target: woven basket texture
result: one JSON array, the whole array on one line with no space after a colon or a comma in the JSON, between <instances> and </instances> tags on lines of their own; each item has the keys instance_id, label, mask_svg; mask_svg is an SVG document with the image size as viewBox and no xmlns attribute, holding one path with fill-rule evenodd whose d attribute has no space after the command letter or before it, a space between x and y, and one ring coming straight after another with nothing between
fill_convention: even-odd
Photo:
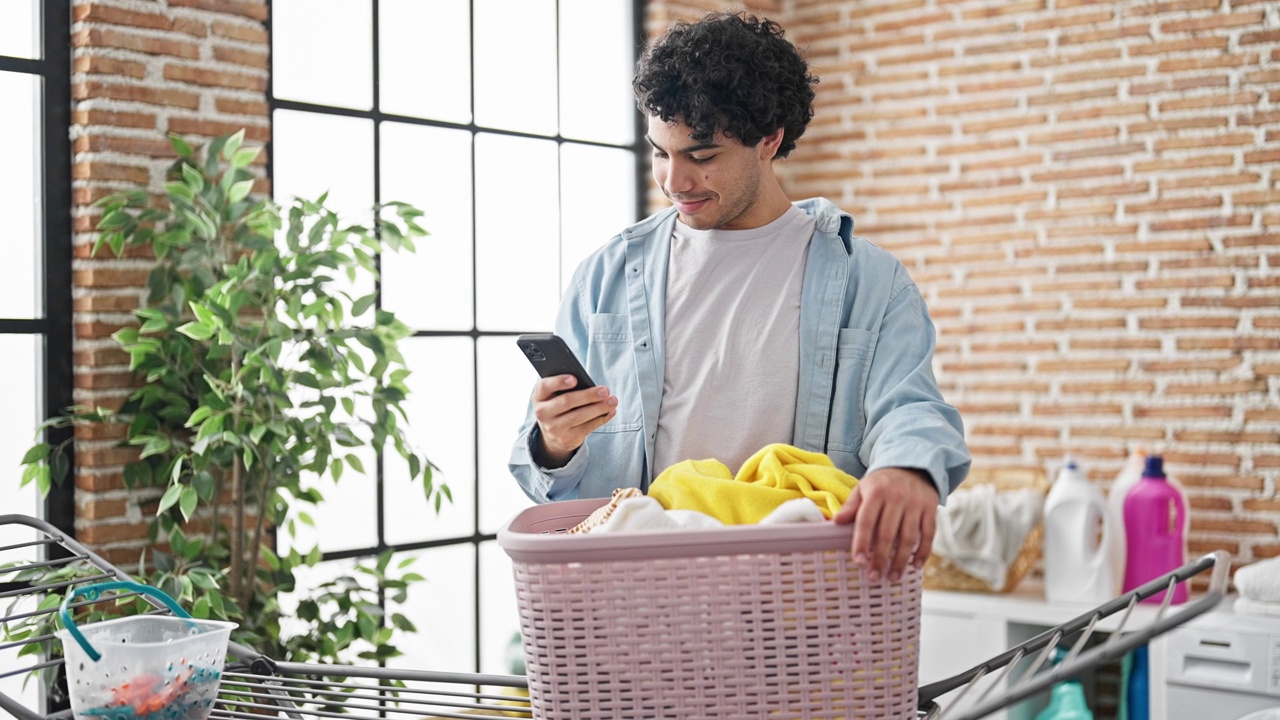
<instances>
[{"instance_id":1,"label":"woven basket texture","mask_svg":"<svg viewBox=\"0 0 1280 720\"><path fill-rule=\"evenodd\" d=\"M867 583L847 551L819 551L554 563L513 561L531 699L537 719L649 720L653 718L873 718L881 720L916 717L921 574L909 571L899 583Z\"/></svg>"},{"instance_id":2,"label":"woven basket texture","mask_svg":"<svg viewBox=\"0 0 1280 720\"><path fill-rule=\"evenodd\" d=\"M1014 591L1021 581L1041 561L1043 542L1043 523L1037 523L1027 535L1016 558L1010 564L1003 589L995 591L982 580L969 574L946 558L934 554L929 557L923 569L923 585L925 589L993 593L1008 593ZM1022 467L973 468L961 488L979 485L991 485L999 492L1022 490L1035 490L1046 495L1050 485L1048 477L1042 469Z\"/></svg>"}]
</instances>

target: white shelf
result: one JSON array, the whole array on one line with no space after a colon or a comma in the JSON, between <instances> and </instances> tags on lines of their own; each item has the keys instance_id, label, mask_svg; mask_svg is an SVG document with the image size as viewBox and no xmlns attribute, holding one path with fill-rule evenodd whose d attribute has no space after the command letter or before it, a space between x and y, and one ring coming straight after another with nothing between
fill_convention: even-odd
<instances>
[{"instance_id":1,"label":"white shelf","mask_svg":"<svg viewBox=\"0 0 1280 720\"><path fill-rule=\"evenodd\" d=\"M967 670L1056 626L1091 612L1099 603L1050 603L1045 600L1042 582L1025 578L1013 592L997 594L926 590L923 594L920 680L922 684L942 679ZM1162 648L1163 638L1158 636L1151 644L1149 673L1152 718L1162 717L1165 673ZM1124 624L1125 629L1137 630L1145 627L1156 619L1160 606L1139 604L1132 610ZM1024 705L991 716L991 720L1030 720L1040 708ZM1109 633L1117 630L1125 614L1120 611L1098 622L1095 632Z\"/></svg>"},{"instance_id":2,"label":"white shelf","mask_svg":"<svg viewBox=\"0 0 1280 720\"><path fill-rule=\"evenodd\" d=\"M963 616L997 619L1007 623L1015 623L1035 626L1052 627L1071 620L1092 610L1098 604L1090 603L1050 603L1045 599L1042 582L1024 579L1012 593L994 594L927 590L923 593L922 610L926 613L954 614ZM1130 629L1144 627L1156 618L1158 606L1140 604L1134 608L1125 624ZM1118 626L1124 613L1117 613L1100 621L1097 627L1098 631L1113 632Z\"/></svg>"}]
</instances>

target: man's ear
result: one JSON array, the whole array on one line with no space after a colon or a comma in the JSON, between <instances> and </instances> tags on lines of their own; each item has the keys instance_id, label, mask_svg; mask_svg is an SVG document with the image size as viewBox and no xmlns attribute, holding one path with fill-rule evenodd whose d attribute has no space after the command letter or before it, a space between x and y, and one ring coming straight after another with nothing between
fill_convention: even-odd
<instances>
[{"instance_id":1,"label":"man's ear","mask_svg":"<svg viewBox=\"0 0 1280 720\"><path fill-rule=\"evenodd\" d=\"M760 142L759 146L762 160L771 160L775 159L779 148L782 143L785 132L784 128L780 127L772 133L763 137Z\"/></svg>"}]
</instances>

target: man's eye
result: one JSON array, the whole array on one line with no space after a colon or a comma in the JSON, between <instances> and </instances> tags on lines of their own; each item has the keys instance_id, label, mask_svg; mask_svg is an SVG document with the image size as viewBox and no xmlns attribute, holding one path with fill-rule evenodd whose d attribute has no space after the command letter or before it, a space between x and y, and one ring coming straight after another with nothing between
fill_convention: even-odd
<instances>
[{"instance_id":1,"label":"man's eye","mask_svg":"<svg viewBox=\"0 0 1280 720\"><path fill-rule=\"evenodd\" d=\"M715 156L703 157L697 157L691 156L690 158L693 163L701 165L701 164L705 164L713 160Z\"/></svg>"},{"instance_id":2,"label":"man's eye","mask_svg":"<svg viewBox=\"0 0 1280 720\"><path fill-rule=\"evenodd\" d=\"M666 153L655 150L651 155L656 159L666 159L667 157Z\"/></svg>"}]
</instances>

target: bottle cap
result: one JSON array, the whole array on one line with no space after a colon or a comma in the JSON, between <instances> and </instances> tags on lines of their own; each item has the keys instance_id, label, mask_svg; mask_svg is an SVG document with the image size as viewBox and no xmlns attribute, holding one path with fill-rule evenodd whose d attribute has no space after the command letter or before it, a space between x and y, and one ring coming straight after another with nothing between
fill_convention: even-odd
<instances>
[{"instance_id":1,"label":"bottle cap","mask_svg":"<svg viewBox=\"0 0 1280 720\"><path fill-rule=\"evenodd\" d=\"M1165 477L1163 469L1163 461L1162 456L1156 455L1148 455L1145 460L1143 477L1158 478L1162 479Z\"/></svg>"}]
</instances>

